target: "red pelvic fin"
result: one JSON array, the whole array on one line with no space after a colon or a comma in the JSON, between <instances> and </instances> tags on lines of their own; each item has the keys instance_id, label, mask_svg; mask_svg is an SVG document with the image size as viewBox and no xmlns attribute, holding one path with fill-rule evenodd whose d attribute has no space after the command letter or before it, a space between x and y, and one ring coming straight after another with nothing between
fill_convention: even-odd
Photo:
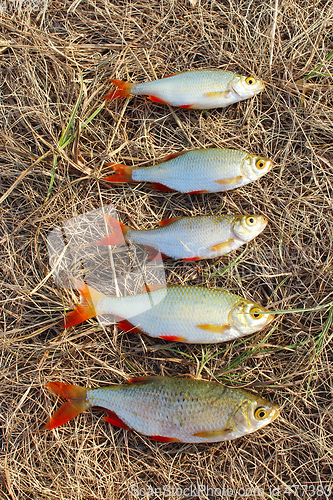
<instances>
[{"instance_id":1,"label":"red pelvic fin","mask_svg":"<svg viewBox=\"0 0 333 500\"><path fill-rule=\"evenodd\" d=\"M196 261L202 259L198 256L194 257L182 259L183 262L189 261L188 262L192 261Z\"/></svg>"},{"instance_id":2,"label":"red pelvic fin","mask_svg":"<svg viewBox=\"0 0 333 500\"><path fill-rule=\"evenodd\" d=\"M119 88L118 89L111 92L104 97L106 99L114 99L122 97L126 97L130 95L131 94L131 90L134 84L128 82L115 79L110 79L115 86Z\"/></svg>"},{"instance_id":3,"label":"red pelvic fin","mask_svg":"<svg viewBox=\"0 0 333 500\"><path fill-rule=\"evenodd\" d=\"M151 185L153 188L158 190L163 191L169 192L174 191L174 190L160 183L152 182Z\"/></svg>"},{"instance_id":4,"label":"red pelvic fin","mask_svg":"<svg viewBox=\"0 0 333 500\"><path fill-rule=\"evenodd\" d=\"M146 251L148 256L148 260L153 260L157 259L157 255L158 256L160 252L156 249L153 247L146 245L145 248ZM163 254L161 254L162 259L163 258Z\"/></svg>"},{"instance_id":5,"label":"red pelvic fin","mask_svg":"<svg viewBox=\"0 0 333 500\"><path fill-rule=\"evenodd\" d=\"M160 338L167 341L176 342L185 342L186 344L187 340L183 337L171 335L160 335L159 338Z\"/></svg>"},{"instance_id":6,"label":"red pelvic fin","mask_svg":"<svg viewBox=\"0 0 333 500\"><path fill-rule=\"evenodd\" d=\"M107 415L108 416L104 417L103 416L104 420L113 425L124 429L129 429L128 425L123 422L115 413L111 411L106 409Z\"/></svg>"},{"instance_id":7,"label":"red pelvic fin","mask_svg":"<svg viewBox=\"0 0 333 500\"><path fill-rule=\"evenodd\" d=\"M158 224L162 227L167 226L178 220L179 220L183 217L174 217L172 218L166 219L159 222Z\"/></svg>"},{"instance_id":8,"label":"red pelvic fin","mask_svg":"<svg viewBox=\"0 0 333 500\"><path fill-rule=\"evenodd\" d=\"M207 192L208 191L202 190L197 190L193 191L189 191L188 193L191 194L199 194Z\"/></svg>"},{"instance_id":9,"label":"red pelvic fin","mask_svg":"<svg viewBox=\"0 0 333 500\"><path fill-rule=\"evenodd\" d=\"M126 240L126 234L129 228L120 221L114 217L108 214L104 214L104 217L107 223L112 230L112 234L107 235L106 237L98 241L96 245L113 245L124 244Z\"/></svg>"},{"instance_id":10,"label":"red pelvic fin","mask_svg":"<svg viewBox=\"0 0 333 500\"><path fill-rule=\"evenodd\" d=\"M192 104L188 104L186 105L181 105L178 107L185 109L189 109L194 105Z\"/></svg>"},{"instance_id":11,"label":"red pelvic fin","mask_svg":"<svg viewBox=\"0 0 333 500\"><path fill-rule=\"evenodd\" d=\"M59 382L49 382L46 386L54 393L63 397L69 401L63 404L52 416L48 423L44 427L45 430L49 430L58 427L67 422L91 406L86 400L87 389L82 387L72 385Z\"/></svg>"},{"instance_id":12,"label":"red pelvic fin","mask_svg":"<svg viewBox=\"0 0 333 500\"><path fill-rule=\"evenodd\" d=\"M117 183L130 182L132 181L132 173L133 167L127 165L121 164L107 164L107 166L109 166L117 173L114 175L103 178L104 181Z\"/></svg>"},{"instance_id":13,"label":"red pelvic fin","mask_svg":"<svg viewBox=\"0 0 333 500\"><path fill-rule=\"evenodd\" d=\"M127 320L122 320L118 322L118 327L125 331L133 333L144 333L140 329L132 324Z\"/></svg>"},{"instance_id":14,"label":"red pelvic fin","mask_svg":"<svg viewBox=\"0 0 333 500\"><path fill-rule=\"evenodd\" d=\"M79 280L74 279L72 280L80 294L80 302L73 311L69 312L66 316L64 324L64 328L74 326L88 319L95 317L96 313L95 306L100 299L104 297L103 294L95 290Z\"/></svg>"},{"instance_id":15,"label":"red pelvic fin","mask_svg":"<svg viewBox=\"0 0 333 500\"><path fill-rule=\"evenodd\" d=\"M148 95L148 99L154 102L166 104L170 104L168 102L161 99L157 97L150 95Z\"/></svg>"},{"instance_id":16,"label":"red pelvic fin","mask_svg":"<svg viewBox=\"0 0 333 500\"><path fill-rule=\"evenodd\" d=\"M180 442L180 440L176 438L172 438L163 436L149 436L151 440L162 442L166 442L164 443L171 442Z\"/></svg>"}]
</instances>

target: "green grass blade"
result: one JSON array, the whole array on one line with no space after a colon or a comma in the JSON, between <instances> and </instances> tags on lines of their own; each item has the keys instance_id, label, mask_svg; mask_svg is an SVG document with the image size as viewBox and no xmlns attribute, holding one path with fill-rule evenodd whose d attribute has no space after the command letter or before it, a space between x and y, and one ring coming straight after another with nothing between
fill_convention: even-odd
<instances>
[{"instance_id":1,"label":"green grass blade","mask_svg":"<svg viewBox=\"0 0 333 500\"><path fill-rule=\"evenodd\" d=\"M323 76L321 75L316 74L321 67L333 57L333 49L325 58L323 63L320 63L318 66L302 79L303 80L307 81L309 79L316 76Z\"/></svg>"}]
</instances>

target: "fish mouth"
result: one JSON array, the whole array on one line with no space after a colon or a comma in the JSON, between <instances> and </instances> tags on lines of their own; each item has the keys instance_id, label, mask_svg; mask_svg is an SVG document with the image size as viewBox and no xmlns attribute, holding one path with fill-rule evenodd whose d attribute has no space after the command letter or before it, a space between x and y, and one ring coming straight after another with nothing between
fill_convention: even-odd
<instances>
[{"instance_id":1,"label":"fish mouth","mask_svg":"<svg viewBox=\"0 0 333 500\"><path fill-rule=\"evenodd\" d=\"M279 416L281 412L281 408L275 405L274 405L272 413L272 420L271 420L272 422Z\"/></svg>"},{"instance_id":2,"label":"fish mouth","mask_svg":"<svg viewBox=\"0 0 333 500\"><path fill-rule=\"evenodd\" d=\"M269 325L273 320L274 319L274 315L270 313L270 311L266 309L264 309L265 315L267 318L267 322L266 320L265 326Z\"/></svg>"}]
</instances>

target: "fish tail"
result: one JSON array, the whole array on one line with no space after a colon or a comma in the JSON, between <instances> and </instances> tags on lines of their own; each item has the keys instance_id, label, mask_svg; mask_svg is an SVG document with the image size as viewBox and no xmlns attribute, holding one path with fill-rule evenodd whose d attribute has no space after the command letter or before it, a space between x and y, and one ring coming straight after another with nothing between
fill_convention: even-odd
<instances>
[{"instance_id":1,"label":"fish tail","mask_svg":"<svg viewBox=\"0 0 333 500\"><path fill-rule=\"evenodd\" d=\"M128 82L115 79L110 79L115 86L119 88L118 89L111 92L104 97L106 99L114 99L122 97L126 97L130 95L131 94L131 90L134 84Z\"/></svg>"},{"instance_id":2,"label":"fish tail","mask_svg":"<svg viewBox=\"0 0 333 500\"><path fill-rule=\"evenodd\" d=\"M69 312L66 316L64 324L64 328L74 326L86 320L94 317L97 315L96 310L96 305L105 295L97 291L91 287L77 279L71 279L80 294L80 301L73 311ZM102 313L106 311L99 311L99 314L104 314Z\"/></svg>"},{"instance_id":3,"label":"fish tail","mask_svg":"<svg viewBox=\"0 0 333 500\"><path fill-rule=\"evenodd\" d=\"M116 183L131 182L132 180L132 173L133 167L122 164L107 164L107 166L109 166L117 173L113 175L105 178L103 179L106 181Z\"/></svg>"},{"instance_id":4,"label":"fish tail","mask_svg":"<svg viewBox=\"0 0 333 500\"><path fill-rule=\"evenodd\" d=\"M68 400L68 401L61 406L51 417L51 418L43 428L45 430L49 430L61 426L85 410L92 406L87 400L87 389L83 387L68 384L60 382L50 382L45 385L51 392Z\"/></svg>"},{"instance_id":5,"label":"fish tail","mask_svg":"<svg viewBox=\"0 0 333 500\"><path fill-rule=\"evenodd\" d=\"M129 229L129 227L125 225L114 217L106 213L104 216L107 223L112 230L112 233L97 242L97 244L102 246L107 245L115 245L124 244L126 241L126 235Z\"/></svg>"}]
</instances>

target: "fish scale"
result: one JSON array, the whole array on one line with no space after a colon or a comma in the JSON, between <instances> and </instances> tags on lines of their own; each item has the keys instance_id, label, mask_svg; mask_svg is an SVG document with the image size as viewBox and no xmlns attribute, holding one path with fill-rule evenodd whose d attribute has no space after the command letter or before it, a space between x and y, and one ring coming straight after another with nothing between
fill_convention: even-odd
<instances>
[{"instance_id":1,"label":"fish scale","mask_svg":"<svg viewBox=\"0 0 333 500\"><path fill-rule=\"evenodd\" d=\"M113 425L134 430L159 441L202 442L213 442L236 438L251 433L273 421L281 413L277 406L258 396L242 389L229 388L216 382L208 382L196 379L160 377L140 377L129 380L127 384L109 386L91 389L59 382L48 382L47 387L54 393L68 400L54 413L43 429L53 429L60 426L92 406L99 406L105 408L108 415L104 419Z\"/></svg>"},{"instance_id":2,"label":"fish scale","mask_svg":"<svg viewBox=\"0 0 333 500\"><path fill-rule=\"evenodd\" d=\"M113 99L135 95L148 95L148 98L154 101L185 108L198 109L208 109L222 107L250 98L262 91L265 87L263 82L252 77L246 77L235 73L218 69L199 69L185 72L182 72L154 81L139 83L132 83L114 79L110 79L118 88L104 97L107 99Z\"/></svg>"},{"instance_id":3,"label":"fish scale","mask_svg":"<svg viewBox=\"0 0 333 500\"><path fill-rule=\"evenodd\" d=\"M131 94L136 95L152 95L174 106L179 106L189 104L197 103L198 100L202 101L205 109L205 102L209 107L212 103L211 98L204 98L205 94L213 92L224 92L228 90L230 83L235 76L235 73L218 70L198 70L179 73L160 80L134 84L131 90Z\"/></svg>"},{"instance_id":4,"label":"fish scale","mask_svg":"<svg viewBox=\"0 0 333 500\"><path fill-rule=\"evenodd\" d=\"M190 439L194 442L201 442L202 438L192 436L197 432L225 427L236 405L245 398L242 392L228 391L226 387L206 382L202 383L185 379L185 384L182 379L171 379L156 377L148 384L112 386L104 389L93 389L87 391L87 399L92 406L99 406L112 410L129 427L149 436L171 436L188 443Z\"/></svg>"},{"instance_id":5,"label":"fish scale","mask_svg":"<svg viewBox=\"0 0 333 500\"><path fill-rule=\"evenodd\" d=\"M152 337L158 337L190 343L212 343L225 341L245 335L261 329L273 319L269 314L252 328L243 327L243 325L236 324L233 312L237 307L241 308L247 306L259 307L263 311L262 307L222 289L211 289L203 287L171 286L145 294L123 297L117 297L103 296L94 303L94 315L111 314L129 320L133 325ZM243 321L244 313L242 309L237 313ZM224 328L215 331L215 326ZM203 327L199 325L208 325L209 327Z\"/></svg>"},{"instance_id":6,"label":"fish scale","mask_svg":"<svg viewBox=\"0 0 333 500\"><path fill-rule=\"evenodd\" d=\"M186 442L212 442L235 438L251 432L273 420L280 413L277 407L256 395L244 390L229 388L218 383L186 378L152 377L135 378L127 384L108 386L95 389L89 389L56 382L47 384L52 391L66 398L71 403L65 403L53 416L44 429L51 429L61 425L91 406L100 406L115 414L114 425L130 428L155 439ZM259 405L267 410L267 418L261 423L253 420L252 414Z\"/></svg>"},{"instance_id":7,"label":"fish scale","mask_svg":"<svg viewBox=\"0 0 333 500\"><path fill-rule=\"evenodd\" d=\"M236 150L228 149L211 148L207 149L189 151L165 162L153 166L147 167L133 168L132 173L132 177L133 181L139 182L143 181L157 183L167 186L168 188L183 192L199 191L216 192L233 189L245 185L258 177L250 178L246 177L242 168L244 161L252 156L245 152ZM232 185L228 184L223 185L216 182L222 179L235 179Z\"/></svg>"},{"instance_id":8,"label":"fish scale","mask_svg":"<svg viewBox=\"0 0 333 500\"><path fill-rule=\"evenodd\" d=\"M136 243L152 247L166 255L175 259L210 258L218 257L236 249L259 234L264 228L267 222L261 217L256 218L256 228L248 227L245 235L245 230L242 234L235 231L235 223L241 220L243 216L227 215L186 217L176 220L167 221L166 225L162 220L162 227L157 228L150 230L144 230L126 229L125 241L130 241Z\"/></svg>"}]
</instances>

